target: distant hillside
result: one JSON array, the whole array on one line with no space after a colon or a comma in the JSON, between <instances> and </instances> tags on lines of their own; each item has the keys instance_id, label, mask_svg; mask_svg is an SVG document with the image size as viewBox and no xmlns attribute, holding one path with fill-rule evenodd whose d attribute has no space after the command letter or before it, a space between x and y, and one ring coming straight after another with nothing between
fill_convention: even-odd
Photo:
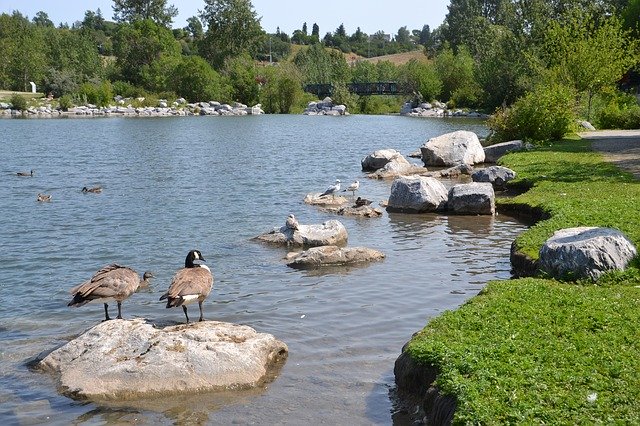
<instances>
[{"instance_id":1,"label":"distant hillside","mask_svg":"<svg viewBox=\"0 0 640 426\"><path fill-rule=\"evenodd\" d=\"M422 49L413 51L367 58L354 53L343 53L344 56L347 62L351 65L361 60L376 63L382 61L389 61L395 65L401 65L406 63L413 59L423 62L428 62L429 60ZM292 44L291 59L298 51L309 48L305 44L304 46ZM326 49L338 50L336 49L327 47Z\"/></svg>"},{"instance_id":2,"label":"distant hillside","mask_svg":"<svg viewBox=\"0 0 640 426\"><path fill-rule=\"evenodd\" d=\"M396 65L401 65L406 63L413 59L423 62L428 62L429 60L427 56L425 55L423 50L415 50L413 51L400 53L369 58L358 57L358 60L362 60L371 62L376 63L382 61L389 61Z\"/></svg>"}]
</instances>

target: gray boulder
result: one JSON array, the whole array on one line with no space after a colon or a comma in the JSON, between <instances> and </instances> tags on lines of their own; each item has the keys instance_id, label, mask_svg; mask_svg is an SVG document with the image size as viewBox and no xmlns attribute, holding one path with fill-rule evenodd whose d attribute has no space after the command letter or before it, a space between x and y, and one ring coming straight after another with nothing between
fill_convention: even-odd
<instances>
[{"instance_id":1,"label":"gray boulder","mask_svg":"<svg viewBox=\"0 0 640 426\"><path fill-rule=\"evenodd\" d=\"M459 214L488 215L493 215L495 212L495 195L493 187L490 183L475 183L459 184L452 187L449 192L448 203L448 209L454 213Z\"/></svg>"},{"instance_id":2,"label":"gray boulder","mask_svg":"<svg viewBox=\"0 0 640 426\"><path fill-rule=\"evenodd\" d=\"M303 202L306 204L319 206L324 207L339 207L350 201L346 197L339 195L328 195L322 196L321 193L310 193L305 196Z\"/></svg>"},{"instance_id":3,"label":"gray boulder","mask_svg":"<svg viewBox=\"0 0 640 426\"><path fill-rule=\"evenodd\" d=\"M145 396L158 396L189 392L195 392L255 387L263 385L287 356L288 350L287 346L270 334L258 333L251 327L214 321L208 321L157 328L141 319L104 321L48 355L39 363L40 368L59 374L61 391L68 396L84 399L127 399Z\"/></svg>"},{"instance_id":4,"label":"gray boulder","mask_svg":"<svg viewBox=\"0 0 640 426\"><path fill-rule=\"evenodd\" d=\"M262 242L279 245L312 246L310 247L329 245L343 245L347 243L348 237L347 231L343 224L337 220L330 220L321 224L314 224L308 225L298 224L297 229L293 229L285 225L279 228L276 228L269 232L256 237L255 239Z\"/></svg>"},{"instance_id":5,"label":"gray boulder","mask_svg":"<svg viewBox=\"0 0 640 426\"><path fill-rule=\"evenodd\" d=\"M406 161L402 155L397 151L393 149L381 149L383 150L378 150L364 157L361 161L362 171L372 172L381 169L388 163L397 159L402 158L402 160Z\"/></svg>"},{"instance_id":6,"label":"gray boulder","mask_svg":"<svg viewBox=\"0 0 640 426\"><path fill-rule=\"evenodd\" d=\"M399 155L379 169L374 172L367 175L368 178L377 179L391 179L404 175L421 174L427 170L423 167L412 164L401 155Z\"/></svg>"},{"instance_id":7,"label":"gray boulder","mask_svg":"<svg viewBox=\"0 0 640 426\"><path fill-rule=\"evenodd\" d=\"M496 189L503 189L508 181L513 180L516 176L516 172L508 168L500 166L491 166L487 168L477 170L471 174L473 182L478 182L491 183Z\"/></svg>"},{"instance_id":8,"label":"gray boulder","mask_svg":"<svg viewBox=\"0 0 640 426\"><path fill-rule=\"evenodd\" d=\"M384 259L385 255L380 251L364 247L351 247L323 246L321 247L314 247L300 253L294 253L289 257L287 265L293 268L312 268L326 266L332 266L349 265L376 261Z\"/></svg>"},{"instance_id":9,"label":"gray boulder","mask_svg":"<svg viewBox=\"0 0 640 426\"><path fill-rule=\"evenodd\" d=\"M611 270L623 270L637 254L636 248L630 240L618 230L610 228L588 227L576 227L557 231L544 243L539 253L539 266L540 270L552 277L563 279L571 278L575 279L584 278L595 280L604 273Z\"/></svg>"},{"instance_id":10,"label":"gray boulder","mask_svg":"<svg viewBox=\"0 0 640 426\"><path fill-rule=\"evenodd\" d=\"M433 177L415 176L404 176L394 180L391 187L391 193L388 201L387 210L390 211L416 213L439 211L445 209L448 197L447 191L443 184Z\"/></svg>"},{"instance_id":11,"label":"gray boulder","mask_svg":"<svg viewBox=\"0 0 640 426\"><path fill-rule=\"evenodd\" d=\"M355 206L349 206L340 208L335 212L339 215L348 216L364 217L369 218L378 217L382 216L382 212L379 208L374 208L368 205L367 205L357 207Z\"/></svg>"},{"instance_id":12,"label":"gray boulder","mask_svg":"<svg viewBox=\"0 0 640 426\"><path fill-rule=\"evenodd\" d=\"M488 146L484 148L485 157L484 161L487 163L495 163L498 159L504 155L509 152L522 150L524 147L523 141L519 140L510 141L501 143Z\"/></svg>"},{"instance_id":13,"label":"gray boulder","mask_svg":"<svg viewBox=\"0 0 640 426\"><path fill-rule=\"evenodd\" d=\"M469 131L457 131L433 138L426 142L421 148L423 162L427 166L454 166L460 164L467 164L471 165L484 162L485 156L482 146L476 134Z\"/></svg>"}]
</instances>

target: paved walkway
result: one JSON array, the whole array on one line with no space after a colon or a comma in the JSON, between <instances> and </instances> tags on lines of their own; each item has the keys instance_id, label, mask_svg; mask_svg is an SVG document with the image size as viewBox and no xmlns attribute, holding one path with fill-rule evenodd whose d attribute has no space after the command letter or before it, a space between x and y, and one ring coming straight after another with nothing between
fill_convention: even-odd
<instances>
[{"instance_id":1,"label":"paved walkway","mask_svg":"<svg viewBox=\"0 0 640 426\"><path fill-rule=\"evenodd\" d=\"M584 139L591 140L593 149L597 151L602 152L606 160L615 164L622 169L631 172L638 179L640 179L640 130L602 130L600 131L583 132L578 134Z\"/></svg>"}]
</instances>

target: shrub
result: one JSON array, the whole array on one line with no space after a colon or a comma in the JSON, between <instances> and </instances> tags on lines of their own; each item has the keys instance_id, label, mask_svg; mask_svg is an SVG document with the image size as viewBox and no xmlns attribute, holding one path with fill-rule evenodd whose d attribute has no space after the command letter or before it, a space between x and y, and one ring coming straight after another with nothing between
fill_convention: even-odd
<instances>
[{"instance_id":1,"label":"shrub","mask_svg":"<svg viewBox=\"0 0 640 426\"><path fill-rule=\"evenodd\" d=\"M64 111L68 111L73 105L72 98L69 94L65 94L58 99L60 109Z\"/></svg>"},{"instance_id":2,"label":"shrub","mask_svg":"<svg viewBox=\"0 0 640 426\"><path fill-rule=\"evenodd\" d=\"M76 98L88 102L86 103L94 104L100 107L106 106L113 100L113 95L111 83L107 80L97 83L92 83L88 82L81 85L78 91Z\"/></svg>"},{"instance_id":3,"label":"shrub","mask_svg":"<svg viewBox=\"0 0 640 426\"><path fill-rule=\"evenodd\" d=\"M132 98L143 97L146 95L145 90L132 84L128 82L122 81L115 81L112 85L112 90L115 95L119 95L125 98Z\"/></svg>"},{"instance_id":4,"label":"shrub","mask_svg":"<svg viewBox=\"0 0 640 426\"><path fill-rule=\"evenodd\" d=\"M11 106L12 104L12 109L23 111L27 110L28 107L26 98L16 93L15 93L11 96L10 100Z\"/></svg>"},{"instance_id":5,"label":"shrub","mask_svg":"<svg viewBox=\"0 0 640 426\"><path fill-rule=\"evenodd\" d=\"M573 109L575 98L571 90L566 87L557 85L542 86L519 99L510 107L501 109L488 121L488 125L492 132L491 139L493 143L517 139L534 142L541 142L561 139L567 133L571 131L575 121L575 116Z\"/></svg>"}]
</instances>

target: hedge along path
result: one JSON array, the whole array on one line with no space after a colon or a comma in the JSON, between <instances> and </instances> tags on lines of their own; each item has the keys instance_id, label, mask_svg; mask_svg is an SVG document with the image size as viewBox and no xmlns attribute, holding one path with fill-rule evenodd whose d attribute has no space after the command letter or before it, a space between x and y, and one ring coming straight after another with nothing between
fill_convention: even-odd
<instances>
[{"instance_id":1,"label":"hedge along path","mask_svg":"<svg viewBox=\"0 0 640 426\"><path fill-rule=\"evenodd\" d=\"M579 133L580 137L592 141L592 148L602 153L606 161L613 163L620 168L633 174L636 178L640 180L640 130L604 130Z\"/></svg>"}]
</instances>

